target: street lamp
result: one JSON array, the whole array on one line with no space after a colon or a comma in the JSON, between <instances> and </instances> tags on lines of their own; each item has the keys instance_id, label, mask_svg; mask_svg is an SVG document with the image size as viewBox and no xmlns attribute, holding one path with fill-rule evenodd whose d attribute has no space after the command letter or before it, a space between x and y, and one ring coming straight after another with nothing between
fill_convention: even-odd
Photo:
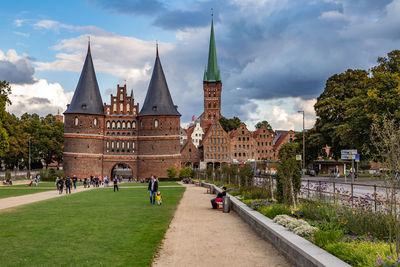
<instances>
[{"instance_id":1,"label":"street lamp","mask_svg":"<svg viewBox=\"0 0 400 267\"><path fill-rule=\"evenodd\" d=\"M28 164L29 175L32 175L30 174L31 172L31 141L32 137L29 137L28 142L29 146L28 144L29 155Z\"/></svg>"},{"instance_id":2,"label":"street lamp","mask_svg":"<svg viewBox=\"0 0 400 267\"><path fill-rule=\"evenodd\" d=\"M302 164L302 172L304 176L305 172L305 113L303 109L302 111L298 111L298 113L302 113L303 117L303 129L302 133L303 137L303 147Z\"/></svg>"}]
</instances>

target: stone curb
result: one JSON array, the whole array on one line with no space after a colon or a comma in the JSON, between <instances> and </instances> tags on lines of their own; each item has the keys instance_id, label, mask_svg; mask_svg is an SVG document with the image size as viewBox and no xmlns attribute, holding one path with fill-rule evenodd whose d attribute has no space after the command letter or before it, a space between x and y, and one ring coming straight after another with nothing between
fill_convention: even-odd
<instances>
[{"instance_id":1,"label":"stone curb","mask_svg":"<svg viewBox=\"0 0 400 267\"><path fill-rule=\"evenodd\" d=\"M227 194L230 198L232 208L245 222L265 240L272 244L278 251L284 255L286 259L296 266L326 266L330 267L347 266L352 266L333 255L322 249L305 239L291 232L282 226L275 223L269 218L254 210L253 210L233 196ZM220 193L223 190L212 184L202 183L201 186L213 186Z\"/></svg>"}]
</instances>

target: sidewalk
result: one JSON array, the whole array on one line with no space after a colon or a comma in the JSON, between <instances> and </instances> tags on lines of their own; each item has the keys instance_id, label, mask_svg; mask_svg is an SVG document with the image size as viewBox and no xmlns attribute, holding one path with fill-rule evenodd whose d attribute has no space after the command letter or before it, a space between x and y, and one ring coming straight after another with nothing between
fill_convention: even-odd
<instances>
[{"instance_id":1,"label":"sidewalk","mask_svg":"<svg viewBox=\"0 0 400 267\"><path fill-rule=\"evenodd\" d=\"M159 257L155 259L153 266L290 266L283 256L270 244L263 240L234 212L226 213L211 209L210 199L214 198L215 195L206 194L206 189L192 185L184 185L186 190L175 213L174 217L166 234L160 252Z\"/></svg>"},{"instance_id":2,"label":"sidewalk","mask_svg":"<svg viewBox=\"0 0 400 267\"><path fill-rule=\"evenodd\" d=\"M55 187L54 190L37 193L30 194L26 195L11 197L0 199L0 211L5 209L14 207L22 205L28 204L39 201L58 197L65 196L65 188L62 195L61 193L61 196ZM93 189L93 187L85 189L83 186L79 186L76 190L72 189L71 192L73 194Z\"/></svg>"}]
</instances>

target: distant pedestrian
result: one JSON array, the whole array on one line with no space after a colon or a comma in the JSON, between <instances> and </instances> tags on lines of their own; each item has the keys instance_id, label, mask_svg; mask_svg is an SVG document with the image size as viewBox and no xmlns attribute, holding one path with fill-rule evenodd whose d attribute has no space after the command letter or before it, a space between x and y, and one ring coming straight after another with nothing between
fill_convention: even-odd
<instances>
[{"instance_id":1,"label":"distant pedestrian","mask_svg":"<svg viewBox=\"0 0 400 267\"><path fill-rule=\"evenodd\" d=\"M61 178L59 181L59 194L62 194L64 186L64 178Z\"/></svg>"},{"instance_id":2,"label":"distant pedestrian","mask_svg":"<svg viewBox=\"0 0 400 267\"><path fill-rule=\"evenodd\" d=\"M118 184L118 180L116 175L113 180L114 188L114 193L117 188L117 191L119 191Z\"/></svg>"},{"instance_id":3,"label":"distant pedestrian","mask_svg":"<svg viewBox=\"0 0 400 267\"><path fill-rule=\"evenodd\" d=\"M157 181L155 176L152 175L148 185L148 189L150 197L150 204L155 204L155 195L158 190L158 181Z\"/></svg>"},{"instance_id":4,"label":"distant pedestrian","mask_svg":"<svg viewBox=\"0 0 400 267\"><path fill-rule=\"evenodd\" d=\"M34 180L36 188L38 185L38 178L36 178Z\"/></svg>"},{"instance_id":5,"label":"distant pedestrian","mask_svg":"<svg viewBox=\"0 0 400 267\"><path fill-rule=\"evenodd\" d=\"M66 194L71 194L71 180L68 178L66 178L65 183Z\"/></svg>"},{"instance_id":6,"label":"distant pedestrian","mask_svg":"<svg viewBox=\"0 0 400 267\"><path fill-rule=\"evenodd\" d=\"M74 189L76 189L77 180L78 180L75 174L72 179L73 183Z\"/></svg>"},{"instance_id":7,"label":"distant pedestrian","mask_svg":"<svg viewBox=\"0 0 400 267\"><path fill-rule=\"evenodd\" d=\"M57 177L55 183L56 186L58 191L59 191L59 181L60 181L59 177Z\"/></svg>"}]
</instances>

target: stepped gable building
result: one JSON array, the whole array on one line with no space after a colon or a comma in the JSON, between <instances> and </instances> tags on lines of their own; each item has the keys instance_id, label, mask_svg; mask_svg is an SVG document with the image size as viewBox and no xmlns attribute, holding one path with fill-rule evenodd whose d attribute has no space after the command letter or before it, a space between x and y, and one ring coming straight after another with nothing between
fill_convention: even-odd
<instances>
[{"instance_id":1,"label":"stepped gable building","mask_svg":"<svg viewBox=\"0 0 400 267\"><path fill-rule=\"evenodd\" d=\"M91 176L108 177L112 176L113 170L121 166L130 169L131 177L136 178L145 178L155 175L166 178L166 168L173 166L180 167L179 140L180 115L173 103L162 68L157 49L155 64L144 104L139 114L139 104L134 104L133 90L128 97L126 85L117 87L117 92L116 96L111 95L110 105L103 104L96 77L89 44L87 54L78 84L73 97L65 112L64 135L64 169L66 177L76 175L79 179Z\"/></svg>"}]
</instances>

